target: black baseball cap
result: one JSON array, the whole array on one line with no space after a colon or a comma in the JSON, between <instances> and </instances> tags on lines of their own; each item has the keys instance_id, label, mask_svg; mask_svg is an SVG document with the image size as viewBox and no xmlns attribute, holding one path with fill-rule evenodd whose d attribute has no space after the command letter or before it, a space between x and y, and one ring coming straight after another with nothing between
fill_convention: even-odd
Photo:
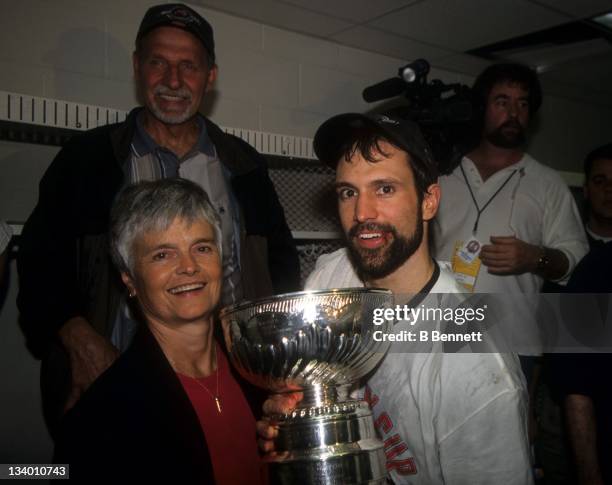
<instances>
[{"instance_id":1,"label":"black baseball cap","mask_svg":"<svg viewBox=\"0 0 612 485\"><path fill-rule=\"evenodd\" d=\"M196 36L202 42L208 53L210 62L214 63L215 59L213 30L211 25L198 13L186 5L176 3L174 4L165 4L154 6L148 9L141 22L137 35L137 41L154 29L161 26L173 26L189 32Z\"/></svg>"},{"instance_id":2,"label":"black baseball cap","mask_svg":"<svg viewBox=\"0 0 612 485\"><path fill-rule=\"evenodd\" d=\"M340 158L343 154L348 140L354 136L354 132L369 126L377 128L392 143L427 165L435 166L432 152L424 138L419 127L415 122L389 114L376 114L368 115L356 113L348 113L335 116L326 121L320 126L315 135L313 145L315 153L321 162L335 169Z\"/></svg>"}]
</instances>

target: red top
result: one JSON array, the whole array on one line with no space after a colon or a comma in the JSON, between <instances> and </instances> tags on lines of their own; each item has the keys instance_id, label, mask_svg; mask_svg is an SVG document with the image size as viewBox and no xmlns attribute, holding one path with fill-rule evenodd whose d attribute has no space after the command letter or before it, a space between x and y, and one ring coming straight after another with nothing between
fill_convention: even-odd
<instances>
[{"instance_id":1,"label":"red top","mask_svg":"<svg viewBox=\"0 0 612 485\"><path fill-rule=\"evenodd\" d=\"M180 380L196 412L206 439L211 460L216 483L222 485L262 484L262 465L257 451L255 419L239 385L230 372L228 361L222 350L217 346L217 351L219 379L219 399L222 413L219 413L214 399L198 382L204 385L215 396L217 387L217 372L205 378L194 378L177 373Z\"/></svg>"}]
</instances>

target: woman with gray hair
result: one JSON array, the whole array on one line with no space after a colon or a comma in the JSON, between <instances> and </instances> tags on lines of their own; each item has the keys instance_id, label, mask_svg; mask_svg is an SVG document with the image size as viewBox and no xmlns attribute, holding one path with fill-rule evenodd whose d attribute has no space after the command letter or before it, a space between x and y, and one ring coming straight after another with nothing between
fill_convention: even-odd
<instances>
[{"instance_id":1,"label":"woman with gray hair","mask_svg":"<svg viewBox=\"0 0 612 485\"><path fill-rule=\"evenodd\" d=\"M202 187L183 179L166 179L153 182L143 182L126 188L120 193L111 213L111 254L130 296L137 302L142 323L130 348L94 383L66 416L56 446L55 463L70 463L70 478L85 481L115 482L208 483L260 483L260 464L255 441L255 419L238 379L233 374L227 358L214 336L214 317L221 293L222 280L220 220ZM253 409L259 409L259 403L252 402Z\"/></svg>"}]
</instances>

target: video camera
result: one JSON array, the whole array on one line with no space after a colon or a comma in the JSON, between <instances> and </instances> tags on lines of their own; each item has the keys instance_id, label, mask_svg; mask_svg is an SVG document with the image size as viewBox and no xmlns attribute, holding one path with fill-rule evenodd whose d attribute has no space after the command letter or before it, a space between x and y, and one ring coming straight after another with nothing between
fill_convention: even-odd
<instances>
[{"instance_id":1,"label":"video camera","mask_svg":"<svg viewBox=\"0 0 612 485\"><path fill-rule=\"evenodd\" d=\"M391 110L394 115L412 120L418 123L433 152L441 173L448 173L458 164L462 156L474 146L473 111L470 88L459 83L447 84L438 79L428 82L427 78L430 70L430 64L424 59L418 59L407 65L399 68L397 76L365 88L362 95L365 102L375 102L399 96L405 97L408 103Z\"/></svg>"}]
</instances>

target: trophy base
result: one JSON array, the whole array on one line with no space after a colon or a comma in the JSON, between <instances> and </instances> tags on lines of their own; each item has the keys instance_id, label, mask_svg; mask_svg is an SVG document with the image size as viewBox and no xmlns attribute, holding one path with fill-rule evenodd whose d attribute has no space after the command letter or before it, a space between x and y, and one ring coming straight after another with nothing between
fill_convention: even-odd
<instances>
[{"instance_id":1,"label":"trophy base","mask_svg":"<svg viewBox=\"0 0 612 485\"><path fill-rule=\"evenodd\" d=\"M268 462L268 468L270 484L275 485L356 485L386 485L385 455L381 445L375 449L338 456L331 456L323 458L301 459L294 459L282 462Z\"/></svg>"},{"instance_id":2,"label":"trophy base","mask_svg":"<svg viewBox=\"0 0 612 485\"><path fill-rule=\"evenodd\" d=\"M278 436L275 440L275 452L266 455L265 460L268 465L270 483L276 485L335 485L382 484L386 483L386 459L382 443L376 436L371 411L364 401L346 401L327 405L296 409L292 414L276 417L275 421L278 426Z\"/></svg>"}]
</instances>

